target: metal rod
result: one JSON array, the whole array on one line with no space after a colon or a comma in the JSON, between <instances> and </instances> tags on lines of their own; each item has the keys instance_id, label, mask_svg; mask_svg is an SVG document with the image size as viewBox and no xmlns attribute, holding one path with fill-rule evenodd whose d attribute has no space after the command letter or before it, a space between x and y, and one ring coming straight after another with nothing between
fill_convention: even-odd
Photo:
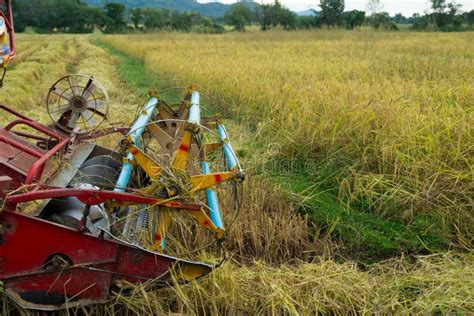
<instances>
[{"instance_id":1,"label":"metal rod","mask_svg":"<svg viewBox=\"0 0 474 316\"><path fill-rule=\"evenodd\" d=\"M135 122L127 136L131 136L133 142L136 146L140 146L139 145L140 138L149 122L150 122L154 114L159 101L157 98L152 97L146 105L145 105L141 115ZM116 185L115 192L125 192L125 191L129 184L131 176L133 172L133 167L132 163L134 159L133 155L129 153L124 163L118 179Z\"/></svg>"},{"instance_id":2,"label":"metal rod","mask_svg":"<svg viewBox=\"0 0 474 316\"><path fill-rule=\"evenodd\" d=\"M200 96L198 92L194 91L191 96L191 102L190 106L188 122L191 123L200 125L201 120L200 107Z\"/></svg>"},{"instance_id":3,"label":"metal rod","mask_svg":"<svg viewBox=\"0 0 474 316\"><path fill-rule=\"evenodd\" d=\"M217 126L218 134L220 139L223 143L223 151L226 158L229 169L233 170L233 169L237 167L241 169L234 150L232 145L229 140L227 132L224 126L224 125L220 124L220 122Z\"/></svg>"},{"instance_id":4,"label":"metal rod","mask_svg":"<svg viewBox=\"0 0 474 316\"><path fill-rule=\"evenodd\" d=\"M7 138L2 135L0 135L0 142L3 142L13 147L37 158L41 158L44 154L44 153L37 151L32 148L22 144L12 139Z\"/></svg>"},{"instance_id":5,"label":"metal rod","mask_svg":"<svg viewBox=\"0 0 474 316\"><path fill-rule=\"evenodd\" d=\"M128 185L130 181L131 174L133 173L133 167L131 163L132 162L124 162L118 179L116 185L114 189L115 192L125 192ZM127 160L129 161L133 160L133 156L130 154L127 155Z\"/></svg>"},{"instance_id":6,"label":"metal rod","mask_svg":"<svg viewBox=\"0 0 474 316\"><path fill-rule=\"evenodd\" d=\"M13 131L13 133L19 136L26 138L38 140L47 142L50 139L43 137L39 136L24 132L18 131Z\"/></svg>"},{"instance_id":7,"label":"metal rod","mask_svg":"<svg viewBox=\"0 0 474 316\"><path fill-rule=\"evenodd\" d=\"M28 117L27 116L22 114L11 108L3 104L0 104L0 109L2 109L20 118L25 120L32 121L32 119Z\"/></svg>"},{"instance_id":8,"label":"metal rod","mask_svg":"<svg viewBox=\"0 0 474 316\"><path fill-rule=\"evenodd\" d=\"M213 189L209 189L207 190L206 191L206 196L208 204L208 206L210 210L210 217L216 227L219 228L224 229L224 225L220 208L216 191L212 190ZM211 170L209 166L208 162L204 161L202 163L202 170L203 174L211 174Z\"/></svg>"},{"instance_id":9,"label":"metal rod","mask_svg":"<svg viewBox=\"0 0 474 316\"><path fill-rule=\"evenodd\" d=\"M158 198L143 196L131 193L113 192L113 191L89 189L79 189L49 187L43 190L34 190L29 192L10 195L4 201L11 204L16 204L30 201L48 199L56 199L68 197L75 197L84 204L89 205L98 205L110 200L114 200L120 202L130 202L136 204L161 205L176 209L184 209L192 211L201 211L201 206L196 203L176 200L172 201Z\"/></svg>"},{"instance_id":10,"label":"metal rod","mask_svg":"<svg viewBox=\"0 0 474 316\"><path fill-rule=\"evenodd\" d=\"M26 125L40 132L56 139L61 140L65 139L66 137L61 135L42 125L36 122L26 119L19 119L10 123L4 127L4 129L9 131L14 127L18 125Z\"/></svg>"},{"instance_id":11,"label":"metal rod","mask_svg":"<svg viewBox=\"0 0 474 316\"><path fill-rule=\"evenodd\" d=\"M213 189L207 189L206 192L206 197L210 211L210 215L211 219L216 227L224 229L224 225L219 205L217 194ZM200 103L200 96L198 92L194 91L191 96L191 102L189 114L188 122L194 124L199 124L199 126L201 122ZM211 170L207 161L202 161L202 174L211 174Z\"/></svg>"},{"instance_id":12,"label":"metal rod","mask_svg":"<svg viewBox=\"0 0 474 316\"><path fill-rule=\"evenodd\" d=\"M43 173L44 167L46 163L47 160L57 153L67 145L70 139L66 138L62 140L55 146L43 156L33 164L33 165L30 169L25 182L26 185L32 184L33 180L40 179Z\"/></svg>"}]
</instances>

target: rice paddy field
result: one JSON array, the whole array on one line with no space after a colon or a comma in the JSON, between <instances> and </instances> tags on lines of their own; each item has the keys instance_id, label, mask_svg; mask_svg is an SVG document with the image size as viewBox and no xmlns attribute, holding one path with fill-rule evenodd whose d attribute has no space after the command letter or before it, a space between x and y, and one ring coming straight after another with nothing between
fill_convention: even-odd
<instances>
[{"instance_id":1,"label":"rice paddy field","mask_svg":"<svg viewBox=\"0 0 474 316\"><path fill-rule=\"evenodd\" d=\"M144 103L148 90L197 84L204 93L208 110L223 116L247 173L242 210L228 234L227 261L210 275L193 283L160 290L138 287L128 296L116 295L110 304L66 312L95 315L191 314L341 314L474 313L474 134L474 33L424 33L320 30L309 32L282 32L212 35L180 34L66 36L62 35L19 35L18 41L19 56L7 77L1 101L47 123L44 102L48 87L59 77L68 73L89 73L100 79L110 92L111 122L131 122L134 112L129 109ZM3 300L3 314L17 314L15 307ZM213 260L212 254L203 252L198 257Z\"/></svg>"}]
</instances>

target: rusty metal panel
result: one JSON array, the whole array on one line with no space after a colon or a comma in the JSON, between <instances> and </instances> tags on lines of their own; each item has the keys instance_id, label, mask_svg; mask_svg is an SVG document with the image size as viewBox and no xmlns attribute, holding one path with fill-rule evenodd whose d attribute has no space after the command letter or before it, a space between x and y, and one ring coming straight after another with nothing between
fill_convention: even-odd
<instances>
[{"instance_id":1,"label":"rusty metal panel","mask_svg":"<svg viewBox=\"0 0 474 316\"><path fill-rule=\"evenodd\" d=\"M39 157L40 157L46 153L44 150L28 142L24 139L0 127L0 140L0 149L0 164L4 165L4 169L11 169L21 176L16 177L15 182L18 182L19 178L25 178L32 167ZM44 173L49 176L53 171L53 169L50 162L48 161L45 166Z\"/></svg>"},{"instance_id":2,"label":"rusty metal panel","mask_svg":"<svg viewBox=\"0 0 474 316\"><path fill-rule=\"evenodd\" d=\"M1 175L10 177L12 179L11 181L8 189L11 190L17 189L19 187L23 184L26 177L21 171L14 168L8 165L6 160L5 159L0 157L0 173Z\"/></svg>"},{"instance_id":3,"label":"rusty metal panel","mask_svg":"<svg viewBox=\"0 0 474 316\"><path fill-rule=\"evenodd\" d=\"M0 244L0 278L4 284L7 295L25 308L45 310L53 310L67 307L107 302L113 281L125 280L134 283L154 282L160 284L171 282L169 270L176 265L185 268L188 277L197 277L210 272L212 267L205 264L184 261L172 257L151 252L125 243L81 233L73 229L25 215L5 210L0 215L0 224L3 229L2 237L4 242ZM52 264L58 255L64 264Z\"/></svg>"},{"instance_id":4,"label":"rusty metal panel","mask_svg":"<svg viewBox=\"0 0 474 316\"><path fill-rule=\"evenodd\" d=\"M4 175L0 175L0 197L4 196L4 191L8 190L10 185L12 181L12 179L8 176Z\"/></svg>"}]
</instances>

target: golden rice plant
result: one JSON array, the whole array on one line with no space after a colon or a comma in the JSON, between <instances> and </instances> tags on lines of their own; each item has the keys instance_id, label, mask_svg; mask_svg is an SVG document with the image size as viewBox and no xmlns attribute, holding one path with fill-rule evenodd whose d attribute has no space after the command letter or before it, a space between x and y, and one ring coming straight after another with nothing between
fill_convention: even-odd
<instances>
[{"instance_id":1,"label":"golden rice plant","mask_svg":"<svg viewBox=\"0 0 474 316\"><path fill-rule=\"evenodd\" d=\"M19 34L17 38L18 52L17 58L12 62L6 76L4 86L1 91L2 103L10 106L46 125L51 123L45 105L49 87L61 77L70 74L87 74L92 75L104 84L109 94L109 124L127 126L133 119L133 114L128 105L139 106L142 100L128 90L125 82L117 74L117 60L102 49L92 44L88 36L52 35L29 35ZM105 137L100 143L114 147L118 140L117 137ZM10 121L14 117L2 114L0 121L3 124Z\"/></svg>"},{"instance_id":2,"label":"golden rice plant","mask_svg":"<svg viewBox=\"0 0 474 316\"><path fill-rule=\"evenodd\" d=\"M378 207L373 210L409 219L415 212L440 212L452 219L472 211L472 134L470 129L474 91L469 82L473 75L471 34L381 34L369 32L354 33L321 31L317 32L254 34L235 34L223 36L202 36L179 34L165 34L134 37L130 46L127 37L106 37L108 42L146 61L150 70L186 81L195 81L208 90L215 104L221 103L224 114L235 115L243 122L247 121L263 151L255 150L266 159L273 155L339 162L341 195L352 200L365 195ZM169 313L198 314L351 314L458 313L469 314L474 312L472 254L447 253L418 258L414 263L403 258L393 259L362 270L354 262L337 262L331 259L334 246L311 237L307 219L298 213L298 206L285 191L256 176L245 183L242 207L238 219L229 231L228 247L232 257L207 277L193 283L158 290L139 286L128 295L118 293L110 304L57 313L63 315L139 315ZM20 54L3 91L3 101L48 124L42 108L47 89L56 78L70 72L90 73L103 81L111 96L112 121L129 122L133 115L127 106L140 103L118 76L116 59L90 43L87 36L19 36ZM3 299L2 315L16 315L20 311ZM223 206L228 223L233 217L232 206L224 193ZM266 150L267 144L279 143L278 152ZM385 210L395 200L404 208ZM232 139L242 142L250 136L241 134ZM470 218L460 217L467 222L460 226L468 230ZM196 255L209 260L209 253L201 252ZM116 139L104 139L110 145Z\"/></svg>"},{"instance_id":3,"label":"golden rice plant","mask_svg":"<svg viewBox=\"0 0 474 316\"><path fill-rule=\"evenodd\" d=\"M323 30L307 32L281 32L215 35L177 34L154 34L138 36L105 36L104 41L118 49L144 61L149 69L166 78L183 79L195 82L209 93L214 104L225 115L251 124L252 138L258 146L276 143L280 148L273 158L294 158L330 167L338 171L333 180L339 184L341 198L349 202L364 200L368 209L378 215L394 217L402 221L409 222L415 219L417 214L436 214L464 244L471 245L474 225L472 210L474 192L473 159L474 87L471 83L474 77L474 33L441 34L437 33L380 33L368 31L344 31Z\"/></svg>"},{"instance_id":4,"label":"golden rice plant","mask_svg":"<svg viewBox=\"0 0 474 316\"><path fill-rule=\"evenodd\" d=\"M6 76L4 86L1 91L2 103L9 105L24 113L33 117L38 118L45 114L44 105L49 86L53 84L60 76L65 74L67 70L77 57L78 51L74 38L63 36L56 36L24 35L20 34L17 38L18 48L18 57L12 62ZM6 121L7 117L1 116L2 123Z\"/></svg>"},{"instance_id":5,"label":"golden rice plant","mask_svg":"<svg viewBox=\"0 0 474 316\"><path fill-rule=\"evenodd\" d=\"M417 265L409 264L403 259L396 259L380 263L366 271L361 271L355 264L348 262L343 264L328 260L315 263L295 262L291 265L272 267L257 261L251 266L239 266L232 263L226 263L207 277L197 282L159 290L152 290L146 287L137 287L126 295L118 293L109 305L82 308L68 313L82 313L88 315L150 315L176 313L198 315L222 314L227 315L305 315L324 314L347 315L372 314L430 314L434 313L447 314L454 313L469 314L474 312L474 303L472 296L474 271L472 267L472 255L455 255L451 253L445 253L432 256L418 258Z\"/></svg>"}]
</instances>

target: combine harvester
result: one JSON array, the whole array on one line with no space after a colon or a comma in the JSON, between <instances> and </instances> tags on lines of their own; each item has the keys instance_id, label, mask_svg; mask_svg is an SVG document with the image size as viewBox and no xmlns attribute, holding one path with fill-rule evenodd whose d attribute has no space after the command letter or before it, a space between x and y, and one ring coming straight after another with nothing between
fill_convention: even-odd
<instances>
[{"instance_id":1,"label":"combine harvester","mask_svg":"<svg viewBox=\"0 0 474 316\"><path fill-rule=\"evenodd\" d=\"M214 244L220 244L224 237L225 229L215 187L226 181L235 193L231 197L237 202L236 192L244 176L222 121L217 117L201 117L200 96L194 85L190 87L183 101L173 106L154 94L139 112L131 127L113 127L98 129L108 114L107 92L94 77L81 75L71 75L60 79L49 90L46 109L53 122L49 125L44 125L4 105L0 105L1 116L9 115L15 118L0 130L0 277L5 295L22 308L40 310L56 310L106 302L110 300L112 292L123 293L133 285L147 284L153 287L168 286L177 282L191 281L210 273L214 265L176 258L167 254L168 244L173 244L171 226L180 213L188 213L201 226L210 232ZM5 0L8 15L2 15L3 22L8 21L6 30L13 39L13 24L9 0ZM105 137L115 149L97 144ZM11 51L3 51L10 57L14 57L14 42L10 42Z\"/></svg>"}]
</instances>

